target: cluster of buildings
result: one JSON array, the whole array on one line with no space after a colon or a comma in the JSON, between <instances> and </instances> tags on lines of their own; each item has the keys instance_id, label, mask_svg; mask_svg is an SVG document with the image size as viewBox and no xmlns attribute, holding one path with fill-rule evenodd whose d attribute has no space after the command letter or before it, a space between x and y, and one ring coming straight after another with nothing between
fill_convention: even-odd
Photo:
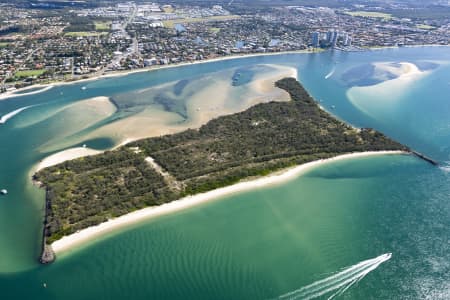
<instances>
[{"instance_id":1,"label":"cluster of buildings","mask_svg":"<svg viewBox=\"0 0 450 300\"><path fill-rule=\"evenodd\" d=\"M318 47L324 48L329 47L336 48L338 45L344 47L352 47L352 37L346 32L333 31L329 30L331 31L323 32L317 31L313 32L312 37L311 46L315 48L320 48Z\"/></svg>"},{"instance_id":2,"label":"cluster of buildings","mask_svg":"<svg viewBox=\"0 0 450 300\"><path fill-rule=\"evenodd\" d=\"M177 14L180 16L190 18L205 18L215 16L225 16L230 15L230 12L222 7L221 5L214 5L210 8L190 7L186 7L178 9L177 10Z\"/></svg>"},{"instance_id":3,"label":"cluster of buildings","mask_svg":"<svg viewBox=\"0 0 450 300\"><path fill-rule=\"evenodd\" d=\"M11 4L4 4L0 9L0 86L21 86L37 81L71 79L117 70L140 68L155 65L195 61L236 54L276 52L321 48L331 48L343 50L358 50L368 47L433 44L446 45L450 43L450 19L428 20L401 19L393 17L355 16L347 9L335 9L323 7L314 8L298 6L277 7L262 10L247 8L241 13L234 8L233 15L219 4L210 7L174 6L167 4L123 2L118 4L90 9L73 8L62 14L50 14L46 11L21 9ZM104 28L90 32L67 32L79 20L86 22L100 22ZM15 76L17 71L43 70L25 78Z\"/></svg>"},{"instance_id":4,"label":"cluster of buildings","mask_svg":"<svg viewBox=\"0 0 450 300\"><path fill-rule=\"evenodd\" d=\"M268 31L270 24L252 17L242 17L242 18L224 21L211 21L207 23L189 23L171 31L166 28L153 28L148 24L131 24L129 28L138 39L139 57L133 57L138 60L141 58L141 65L167 64L200 60L235 54L259 53L302 50L307 48L307 42L304 35L285 27L275 27Z\"/></svg>"},{"instance_id":5,"label":"cluster of buildings","mask_svg":"<svg viewBox=\"0 0 450 300\"><path fill-rule=\"evenodd\" d=\"M380 14L354 16L349 9L314 8L297 6L288 6L290 7L277 8L259 15L259 17L272 23L279 22L286 26L300 30L309 31L308 44L314 47L329 47L349 49L361 49L371 47L379 47L413 45L448 45L450 41L450 33L449 29L450 17L437 20L398 18L393 16Z\"/></svg>"}]
</instances>

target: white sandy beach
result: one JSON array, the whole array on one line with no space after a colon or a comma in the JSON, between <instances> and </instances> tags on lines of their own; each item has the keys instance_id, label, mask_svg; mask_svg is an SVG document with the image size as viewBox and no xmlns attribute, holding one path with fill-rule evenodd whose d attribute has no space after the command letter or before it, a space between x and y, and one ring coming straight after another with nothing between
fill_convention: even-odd
<instances>
[{"instance_id":1,"label":"white sandy beach","mask_svg":"<svg viewBox=\"0 0 450 300\"><path fill-rule=\"evenodd\" d=\"M293 179L310 170L321 165L335 161L373 156L406 154L406 152L398 151L378 151L374 152L364 152L345 154L333 158L314 161L299 166L275 173L266 177L259 178L254 180L241 182L234 185L195 195L186 197L157 207L150 207L139 210L108 221L92 227L87 228L56 241L51 245L56 254L61 253L83 244L114 230L151 218L175 212L207 202L225 196L254 189L267 187L273 185L280 184Z\"/></svg>"},{"instance_id":2,"label":"white sandy beach","mask_svg":"<svg viewBox=\"0 0 450 300\"><path fill-rule=\"evenodd\" d=\"M36 167L33 171L33 173L48 167L56 165L65 161L74 159L86 156L102 153L102 151L92 149L83 147L76 147L74 148L68 149L54 154L47 157L40 161Z\"/></svg>"},{"instance_id":3,"label":"white sandy beach","mask_svg":"<svg viewBox=\"0 0 450 300\"><path fill-rule=\"evenodd\" d=\"M31 95L41 93L51 89L54 86L51 84L47 84L43 85L33 85L22 89L18 89L14 91L1 94L0 95L0 100L3 100L7 98L12 98ZM41 87L43 88L35 91L27 92L25 91L31 89L35 88L38 88ZM23 92L25 93L20 93L18 94L15 92Z\"/></svg>"}]
</instances>

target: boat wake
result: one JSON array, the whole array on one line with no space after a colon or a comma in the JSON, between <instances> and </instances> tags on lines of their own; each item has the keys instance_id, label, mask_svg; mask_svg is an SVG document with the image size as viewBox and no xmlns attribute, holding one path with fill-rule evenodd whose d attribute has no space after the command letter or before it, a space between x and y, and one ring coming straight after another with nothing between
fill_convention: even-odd
<instances>
[{"instance_id":1,"label":"boat wake","mask_svg":"<svg viewBox=\"0 0 450 300\"><path fill-rule=\"evenodd\" d=\"M334 68L325 76L325 79L329 79L334 74L336 70L336 67L332 67Z\"/></svg>"},{"instance_id":2,"label":"boat wake","mask_svg":"<svg viewBox=\"0 0 450 300\"><path fill-rule=\"evenodd\" d=\"M21 112L29 108L35 106L33 105L29 106L26 106L15 110L4 115L0 118L0 124L4 124L10 119Z\"/></svg>"},{"instance_id":3,"label":"boat wake","mask_svg":"<svg viewBox=\"0 0 450 300\"><path fill-rule=\"evenodd\" d=\"M46 87L28 92L25 90L21 92L17 92L9 94L7 93L0 95L0 100L26 96L32 95L44 92L49 90L53 88L53 86L46 86Z\"/></svg>"},{"instance_id":4,"label":"boat wake","mask_svg":"<svg viewBox=\"0 0 450 300\"><path fill-rule=\"evenodd\" d=\"M377 268L381 264L391 258L392 254L390 253L386 253L375 258L366 260L352 266L342 269L342 271L336 273L324 279L318 281L294 291L281 295L276 299L288 299L292 300L297 299L314 299L333 292L335 292L326 299L330 300L341 295L353 285L361 280L369 273Z\"/></svg>"}]
</instances>

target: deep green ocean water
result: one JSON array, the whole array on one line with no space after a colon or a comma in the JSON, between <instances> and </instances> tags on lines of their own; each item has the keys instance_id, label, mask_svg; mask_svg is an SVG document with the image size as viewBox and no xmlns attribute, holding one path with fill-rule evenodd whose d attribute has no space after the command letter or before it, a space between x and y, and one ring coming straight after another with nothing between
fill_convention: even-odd
<instances>
[{"instance_id":1,"label":"deep green ocean water","mask_svg":"<svg viewBox=\"0 0 450 300\"><path fill-rule=\"evenodd\" d=\"M450 50L446 47L392 49L360 53L327 52L318 54L291 54L230 60L148 72L56 87L44 92L0 101L0 116L33 105L13 116L0 126L0 188L8 188L9 194L0 198L0 299L307 299L335 297L339 299L449 299L450 292L450 167ZM138 99L136 91L170 82L178 83L177 88L182 89L188 80L201 80L219 70L238 69L243 73L260 64L278 64L298 68L298 78L323 107L341 119L358 127L373 127L440 162L438 168L414 157L402 155L364 158L328 163L284 184L235 195L142 223L111 234L62 255L51 266L41 266L36 262L40 251L44 194L30 183L31 168L41 159L56 151L85 143L96 149L108 149L117 142L109 136L83 141L71 138L140 111L143 103L123 107L109 118L82 130L77 117L58 113L70 104L95 96L108 96L114 99ZM399 63L413 63L420 71L397 79ZM60 149L51 149L48 142L64 140Z\"/></svg>"}]
</instances>

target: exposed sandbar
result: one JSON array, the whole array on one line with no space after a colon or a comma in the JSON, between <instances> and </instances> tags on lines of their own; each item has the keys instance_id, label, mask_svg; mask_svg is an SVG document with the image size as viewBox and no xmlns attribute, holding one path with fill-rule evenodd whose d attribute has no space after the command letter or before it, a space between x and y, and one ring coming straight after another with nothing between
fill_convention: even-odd
<instances>
[{"instance_id":1,"label":"exposed sandbar","mask_svg":"<svg viewBox=\"0 0 450 300\"><path fill-rule=\"evenodd\" d=\"M117 109L113 103L106 97L101 96L87 99L75 102L57 109L51 112L47 116L39 118L24 120L17 125L20 127L25 127L33 125L37 122L41 122L51 118L52 119L48 126L56 127L57 129L51 139L40 145L39 150L42 152L52 152L60 149L69 147L84 140L84 137L79 135L80 132L106 119L115 113Z\"/></svg>"},{"instance_id":2,"label":"exposed sandbar","mask_svg":"<svg viewBox=\"0 0 450 300\"><path fill-rule=\"evenodd\" d=\"M86 156L98 154L102 152L102 151L92 149L83 147L77 147L69 149L54 154L47 157L39 162L34 172L38 172L38 171L48 167L56 165L65 161L74 159Z\"/></svg>"},{"instance_id":3,"label":"exposed sandbar","mask_svg":"<svg viewBox=\"0 0 450 300\"><path fill-rule=\"evenodd\" d=\"M91 139L108 136L118 141L130 141L180 132L185 130L198 128L215 118L243 111L256 104L272 101L290 101L289 93L275 87L274 83L279 79L290 76L296 78L297 72L295 68L275 65L264 65L268 70L256 74L254 79L248 84L237 87L231 86L231 78L235 69L220 71L190 82L180 95L175 95L171 92L173 85L166 84L148 89L142 90L135 97L144 99L164 92L171 96L174 100L184 104L186 108L186 120L176 112L166 111L163 107L150 103L136 103L147 108L136 114L126 117L97 129L82 138Z\"/></svg>"},{"instance_id":4,"label":"exposed sandbar","mask_svg":"<svg viewBox=\"0 0 450 300\"><path fill-rule=\"evenodd\" d=\"M41 93L53 88L53 85L40 85L42 86L37 85L39 86L34 86L28 87L24 89L19 89L11 92L7 92L2 94L0 94L0 100L8 99L22 96L26 96ZM29 92L26 92L26 90L31 89L37 88L38 87L42 87L41 89ZM18 94L17 92L24 92Z\"/></svg>"},{"instance_id":5,"label":"exposed sandbar","mask_svg":"<svg viewBox=\"0 0 450 300\"><path fill-rule=\"evenodd\" d=\"M380 109L385 112L395 105L395 103L405 95L410 89L413 83L431 73L431 71L422 71L415 65L411 63L404 62L399 63L399 67L390 66L386 63L376 64L375 66L380 69L398 76L397 78L389 80L370 86L352 87L347 92L347 98L359 109L372 117L377 118L376 109Z\"/></svg>"}]
</instances>

